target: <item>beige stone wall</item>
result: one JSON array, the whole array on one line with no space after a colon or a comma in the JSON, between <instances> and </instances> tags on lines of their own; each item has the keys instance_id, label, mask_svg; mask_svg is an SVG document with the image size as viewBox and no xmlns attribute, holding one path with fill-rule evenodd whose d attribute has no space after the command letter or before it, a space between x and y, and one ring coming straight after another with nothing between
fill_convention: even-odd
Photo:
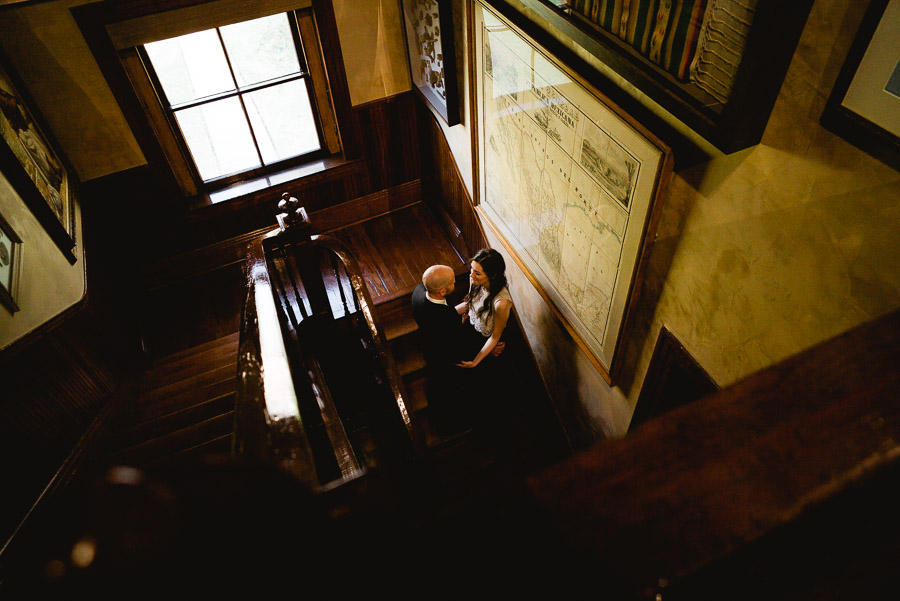
<instances>
[{"instance_id":1,"label":"beige stone wall","mask_svg":"<svg viewBox=\"0 0 900 601\"><path fill-rule=\"evenodd\" d=\"M823 129L817 122L865 8L850 0L818 0L813 8L761 144L728 157L715 152L709 162L675 174L662 213L636 322L623 340L623 376L618 386L609 388L520 271L508 261L515 304L546 381L576 445L583 447L600 438L625 434L661 327L666 325L722 387L881 314L900 307L900 199L900 174ZM464 144L450 141L461 170L471 161ZM502 250L495 237L489 233L492 245Z\"/></svg>"},{"instance_id":2,"label":"beige stone wall","mask_svg":"<svg viewBox=\"0 0 900 601\"><path fill-rule=\"evenodd\" d=\"M70 264L4 176L0 173L0 212L21 240L22 258L17 303L21 310L11 314L4 306L0 305L0 351L52 318L81 301L85 293L85 264L80 207L76 206L76 264Z\"/></svg>"},{"instance_id":3,"label":"beige stone wall","mask_svg":"<svg viewBox=\"0 0 900 601\"><path fill-rule=\"evenodd\" d=\"M404 35L399 0L333 0L334 9L352 104L357 105L376 100L409 90L411 86L407 61Z\"/></svg>"},{"instance_id":4,"label":"beige stone wall","mask_svg":"<svg viewBox=\"0 0 900 601\"><path fill-rule=\"evenodd\" d=\"M83 0L64 0L56 2L29 3L20 7L10 7L0 12L0 43L53 132L81 182L140 165L146 162L128 125L70 11L71 7L87 3Z\"/></svg>"},{"instance_id":5,"label":"beige stone wall","mask_svg":"<svg viewBox=\"0 0 900 601\"><path fill-rule=\"evenodd\" d=\"M640 339L631 339L629 360L636 362L636 377L627 397L634 404L660 327L666 324L718 383L723 386L900 306L900 235L900 174L820 127L818 121L865 8L852 0L817 1L814 6L760 145L685 171L674 178L663 214L648 281L649 302L641 305Z\"/></svg>"}]
</instances>

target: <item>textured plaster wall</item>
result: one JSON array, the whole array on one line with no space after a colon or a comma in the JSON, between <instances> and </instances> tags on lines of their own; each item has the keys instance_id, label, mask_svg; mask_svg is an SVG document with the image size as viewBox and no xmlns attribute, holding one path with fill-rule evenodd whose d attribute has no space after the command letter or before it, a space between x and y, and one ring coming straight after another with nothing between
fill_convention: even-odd
<instances>
[{"instance_id":1,"label":"textured plaster wall","mask_svg":"<svg viewBox=\"0 0 900 601\"><path fill-rule=\"evenodd\" d=\"M712 151L710 161L674 175L660 219L657 241L650 257L643 296L637 308L635 322L623 340L623 373L618 386L608 387L514 263L507 261L515 305L544 377L576 446L584 447L601 438L625 434L662 324L668 326L721 387L900 306L900 174L820 127L818 120L866 6L851 0L818 0L814 5L761 144L730 156ZM471 167L471 154L466 145L447 137L462 172ZM488 229L491 244L502 251L499 241Z\"/></svg>"},{"instance_id":2,"label":"textured plaster wall","mask_svg":"<svg viewBox=\"0 0 900 601\"><path fill-rule=\"evenodd\" d=\"M629 360L636 365L637 385L643 377L660 327L665 323L720 385L725 385L900 306L900 174L823 129L817 123L866 6L851 0L816 1L760 145L685 171L674 177L663 213L648 280L648 301L640 307L640 322L629 346ZM627 398L633 406L640 386L632 385Z\"/></svg>"},{"instance_id":3,"label":"textured plaster wall","mask_svg":"<svg viewBox=\"0 0 900 601\"><path fill-rule=\"evenodd\" d=\"M125 119L70 12L71 7L87 3L83 0L64 0L6 7L0 10L0 43L57 139L81 182L140 165L146 162Z\"/></svg>"},{"instance_id":4,"label":"textured plaster wall","mask_svg":"<svg viewBox=\"0 0 900 601\"><path fill-rule=\"evenodd\" d=\"M12 314L0 304L0 351L39 326L80 301L85 293L85 265L82 242L83 241L80 209L76 204L76 263L71 265L27 207L4 176L0 173L0 212L22 241L22 258L17 301L20 310Z\"/></svg>"},{"instance_id":5,"label":"textured plaster wall","mask_svg":"<svg viewBox=\"0 0 900 601\"><path fill-rule=\"evenodd\" d=\"M333 0L333 4L352 104L357 105L376 100L409 90L411 86L407 62L404 33L399 0Z\"/></svg>"}]
</instances>

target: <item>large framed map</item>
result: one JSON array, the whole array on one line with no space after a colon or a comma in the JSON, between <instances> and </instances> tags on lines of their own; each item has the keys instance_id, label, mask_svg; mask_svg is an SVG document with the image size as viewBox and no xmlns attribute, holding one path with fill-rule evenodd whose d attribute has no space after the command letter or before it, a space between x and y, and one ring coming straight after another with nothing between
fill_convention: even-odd
<instances>
[{"instance_id":1,"label":"large framed map","mask_svg":"<svg viewBox=\"0 0 900 601\"><path fill-rule=\"evenodd\" d=\"M636 302L643 268L653 236L662 197L672 170L672 157L669 148L636 123L488 5L476 1L473 14L475 107L479 212L608 382L615 378L616 353L630 307Z\"/></svg>"}]
</instances>

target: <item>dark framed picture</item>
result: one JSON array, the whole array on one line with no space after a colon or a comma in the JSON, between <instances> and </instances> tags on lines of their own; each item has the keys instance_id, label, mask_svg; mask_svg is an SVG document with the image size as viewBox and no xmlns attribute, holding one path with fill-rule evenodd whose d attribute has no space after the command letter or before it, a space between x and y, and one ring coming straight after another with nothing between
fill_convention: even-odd
<instances>
[{"instance_id":1,"label":"dark framed picture","mask_svg":"<svg viewBox=\"0 0 900 601\"><path fill-rule=\"evenodd\" d=\"M900 0L872 0L862 22L821 117L821 125L895 169L900 170Z\"/></svg>"},{"instance_id":2,"label":"dark framed picture","mask_svg":"<svg viewBox=\"0 0 900 601\"><path fill-rule=\"evenodd\" d=\"M11 313L18 311L18 283L21 269L22 241L4 218L0 214L0 303Z\"/></svg>"},{"instance_id":3,"label":"dark framed picture","mask_svg":"<svg viewBox=\"0 0 900 601\"><path fill-rule=\"evenodd\" d=\"M416 89L425 100L443 119L450 126L460 123L459 99L455 56L454 39L450 0L401 0L404 20L411 79Z\"/></svg>"},{"instance_id":4,"label":"dark framed picture","mask_svg":"<svg viewBox=\"0 0 900 601\"><path fill-rule=\"evenodd\" d=\"M0 55L0 169L70 263L75 263L75 222L73 184L67 166L63 163L51 137L46 132L23 92L23 88L4 56Z\"/></svg>"}]
</instances>

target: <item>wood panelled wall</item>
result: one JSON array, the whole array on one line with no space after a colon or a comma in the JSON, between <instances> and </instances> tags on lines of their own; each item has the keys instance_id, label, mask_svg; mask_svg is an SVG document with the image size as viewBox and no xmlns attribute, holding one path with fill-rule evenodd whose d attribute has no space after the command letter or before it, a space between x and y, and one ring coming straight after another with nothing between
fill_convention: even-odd
<instances>
[{"instance_id":1,"label":"wood panelled wall","mask_svg":"<svg viewBox=\"0 0 900 601\"><path fill-rule=\"evenodd\" d=\"M455 241L460 248L465 250L471 255L488 244L474 209L473 201L466 188L443 132L435 118L420 100L417 104L419 115L420 134L425 162L423 166L423 187L425 191L425 199L438 217L442 218L449 234L455 237Z\"/></svg>"},{"instance_id":2,"label":"wood panelled wall","mask_svg":"<svg viewBox=\"0 0 900 601\"><path fill-rule=\"evenodd\" d=\"M130 292L118 264L125 255L109 234L123 235L121 228L109 227L109 220L99 219L87 191L82 196L88 288L89 292L83 303L38 331L7 348L0 356L0 483L3 489L3 509L0 513L0 547L4 544L66 460L73 448L112 395L130 378L136 353L129 353L130 324L126 309Z\"/></svg>"}]
</instances>

